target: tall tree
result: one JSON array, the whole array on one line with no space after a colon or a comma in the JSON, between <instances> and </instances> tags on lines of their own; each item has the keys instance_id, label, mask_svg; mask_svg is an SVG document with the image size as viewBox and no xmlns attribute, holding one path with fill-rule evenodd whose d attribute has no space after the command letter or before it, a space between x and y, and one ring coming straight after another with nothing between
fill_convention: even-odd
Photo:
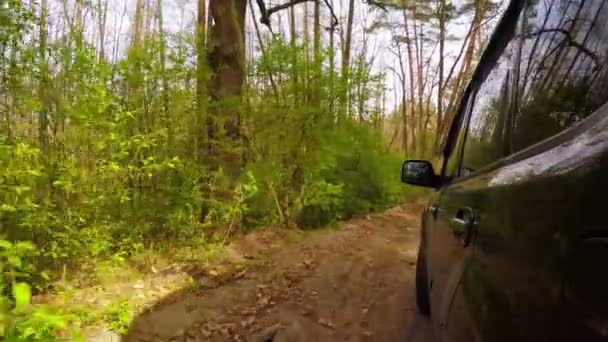
<instances>
[{"instance_id":1,"label":"tall tree","mask_svg":"<svg viewBox=\"0 0 608 342\"><path fill-rule=\"evenodd\" d=\"M201 128L206 118L208 99L208 90L207 92L208 80L207 53L207 4L206 0L198 0L198 10L196 30L197 64L197 80L196 107L194 135L194 156L195 160L199 160L202 156L202 147L201 142L206 140L206 130Z\"/></svg>"},{"instance_id":2,"label":"tall tree","mask_svg":"<svg viewBox=\"0 0 608 342\"><path fill-rule=\"evenodd\" d=\"M314 0L314 17L313 28L314 32L313 36L313 52L314 56L313 61L314 66L313 81L313 92L312 97L314 103L319 104L320 98L321 84L320 80L322 76L322 63L321 40L321 0Z\"/></svg>"},{"instance_id":3,"label":"tall tree","mask_svg":"<svg viewBox=\"0 0 608 342\"><path fill-rule=\"evenodd\" d=\"M209 32L207 57L210 73L208 90L212 105L207 117L207 137L209 145L209 152L212 159L216 158L220 152L218 142L219 134L224 133L228 148L221 148L226 154L223 161L230 172L236 172L240 163L240 157L238 152L233 149L239 149L240 129L240 103L245 77L245 34L244 29L247 0L211 0L209 4L209 10L212 22ZM220 161L215 159L215 163Z\"/></svg>"},{"instance_id":4,"label":"tall tree","mask_svg":"<svg viewBox=\"0 0 608 342\"><path fill-rule=\"evenodd\" d=\"M168 146L169 150L173 144L173 129L169 112L169 84L168 75L166 69L166 43L164 30L163 11L163 0L157 0L157 14L159 38L159 48L162 85L162 117L164 124L168 131Z\"/></svg>"},{"instance_id":5,"label":"tall tree","mask_svg":"<svg viewBox=\"0 0 608 342\"><path fill-rule=\"evenodd\" d=\"M415 121L417 106L416 108L415 83L418 77L414 68L418 63L418 56L414 53L413 49L414 41L413 37L410 34L410 29L409 14L406 7L404 5L400 13L402 13L406 42L407 55L408 59L409 81L409 87L411 94L409 103L412 121L410 125L410 135L412 143L412 150L415 154L416 144L416 126ZM404 130L409 129L404 125Z\"/></svg>"},{"instance_id":6,"label":"tall tree","mask_svg":"<svg viewBox=\"0 0 608 342\"><path fill-rule=\"evenodd\" d=\"M439 25L439 38L438 36L439 44L439 76L437 90L437 118L438 122L443 122L443 104L444 88L443 84L444 80L445 39L446 23L446 0L438 0L437 5L437 14Z\"/></svg>"},{"instance_id":7,"label":"tall tree","mask_svg":"<svg viewBox=\"0 0 608 342\"><path fill-rule=\"evenodd\" d=\"M96 9L98 16L98 32L99 36L98 55L98 59L100 62L105 60L106 38L106 30L108 7L108 1L97 0L96 5Z\"/></svg>"},{"instance_id":8,"label":"tall tree","mask_svg":"<svg viewBox=\"0 0 608 342\"><path fill-rule=\"evenodd\" d=\"M335 114L335 55L335 29L338 23L337 21L330 20L331 22L329 28L329 32L330 36L328 56L329 60L329 99L330 103L329 107L329 111L332 116L336 115ZM333 12L334 4L334 0L331 0L331 3L329 5Z\"/></svg>"},{"instance_id":9,"label":"tall tree","mask_svg":"<svg viewBox=\"0 0 608 342\"><path fill-rule=\"evenodd\" d=\"M341 70L342 74L341 108L341 117L343 118L347 115L349 104L348 93L350 73L350 63L353 28L355 9L355 0L349 0L348 15L346 31L344 39L343 38L344 44L342 50L342 66Z\"/></svg>"},{"instance_id":10,"label":"tall tree","mask_svg":"<svg viewBox=\"0 0 608 342\"><path fill-rule=\"evenodd\" d=\"M40 5L39 28L39 43L38 52L40 76L39 87L40 108L39 123L39 142L45 158L48 157L50 145L49 144L49 114L50 109L49 96L48 92L50 83L49 80L49 74L47 60L47 29L48 7L48 0L41 0Z\"/></svg>"}]
</instances>

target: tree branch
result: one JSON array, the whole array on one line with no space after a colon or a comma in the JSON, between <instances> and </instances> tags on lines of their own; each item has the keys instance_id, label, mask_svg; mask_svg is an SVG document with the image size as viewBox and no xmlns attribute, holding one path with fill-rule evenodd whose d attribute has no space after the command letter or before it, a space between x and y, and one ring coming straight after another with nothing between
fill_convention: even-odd
<instances>
[{"instance_id":1,"label":"tree branch","mask_svg":"<svg viewBox=\"0 0 608 342\"><path fill-rule=\"evenodd\" d=\"M317 0L292 0L287 3L274 6L267 10L263 0L257 0L258 5L260 9L261 15L260 22L266 26L270 27L270 16L274 13L288 8L295 5L306 2L312 2Z\"/></svg>"},{"instance_id":2,"label":"tree branch","mask_svg":"<svg viewBox=\"0 0 608 342\"><path fill-rule=\"evenodd\" d=\"M333 8L330 3L329 0L324 0L325 3L328 8L329 9L333 20L330 29L333 31L339 25L339 21L335 13Z\"/></svg>"},{"instance_id":3,"label":"tree branch","mask_svg":"<svg viewBox=\"0 0 608 342\"><path fill-rule=\"evenodd\" d=\"M572 36L571 32L565 29L559 28L555 28L553 29L544 29L530 34L529 36L531 37L536 35L540 35L544 33L556 32L562 34L566 37L568 45L574 47L578 49L583 53L591 57L597 66L599 63L599 57L582 44L578 43Z\"/></svg>"},{"instance_id":4,"label":"tree branch","mask_svg":"<svg viewBox=\"0 0 608 342\"><path fill-rule=\"evenodd\" d=\"M364 2L371 6L374 6L386 12L388 12L388 8L399 9L397 8L402 8L402 6L394 3L388 3L381 0L366 0Z\"/></svg>"},{"instance_id":5,"label":"tree branch","mask_svg":"<svg viewBox=\"0 0 608 342\"><path fill-rule=\"evenodd\" d=\"M473 32L479 30L484 26L497 17L501 13L497 10L495 13L477 25L475 25L475 22L472 22L470 27L464 39L463 40L461 48L448 74L443 84L444 92L447 87L451 81L456 67L462 57L469 39Z\"/></svg>"},{"instance_id":6,"label":"tree branch","mask_svg":"<svg viewBox=\"0 0 608 342\"><path fill-rule=\"evenodd\" d=\"M270 28L270 19L271 15L282 10L284 10L296 5L307 2L314 2L318 0L292 0L286 3L275 6L267 9L263 0L256 0L261 13L260 22ZM332 23L330 29L335 29L339 25L339 21L337 16L333 8L328 0L323 0L327 7L330 11L332 18Z\"/></svg>"}]
</instances>

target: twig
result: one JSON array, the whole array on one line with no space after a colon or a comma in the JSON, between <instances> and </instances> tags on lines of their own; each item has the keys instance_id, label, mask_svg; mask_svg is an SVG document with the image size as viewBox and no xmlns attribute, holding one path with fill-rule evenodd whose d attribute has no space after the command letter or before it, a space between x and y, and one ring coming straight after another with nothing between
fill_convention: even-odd
<instances>
[{"instance_id":1,"label":"twig","mask_svg":"<svg viewBox=\"0 0 608 342\"><path fill-rule=\"evenodd\" d=\"M582 44L578 43L572 36L571 32L565 29L559 28L552 29L545 29L529 34L530 37L541 34L546 33L555 32L563 34L566 38L569 46L575 47L585 54L592 58L596 65L600 64L599 63L599 57Z\"/></svg>"},{"instance_id":2,"label":"twig","mask_svg":"<svg viewBox=\"0 0 608 342\"><path fill-rule=\"evenodd\" d=\"M285 221L285 216L282 209L281 208L280 202L278 198L277 194L274 188L274 184L272 182L269 184L269 188L270 190L276 205L279 216L282 223L287 224L286 219Z\"/></svg>"}]
</instances>

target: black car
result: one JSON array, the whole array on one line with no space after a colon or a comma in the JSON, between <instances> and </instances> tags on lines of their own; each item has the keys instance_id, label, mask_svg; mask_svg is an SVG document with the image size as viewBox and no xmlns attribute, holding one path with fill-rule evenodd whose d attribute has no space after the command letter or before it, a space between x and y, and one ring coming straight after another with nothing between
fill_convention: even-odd
<instances>
[{"instance_id":1,"label":"black car","mask_svg":"<svg viewBox=\"0 0 608 342\"><path fill-rule=\"evenodd\" d=\"M406 161L402 169L403 182L436 189L423 216L416 282L417 302L420 311L431 317L434 333L440 341L466 342L477 341L608 341L608 104L608 0L530 0L510 2L483 54L462 99L445 144L441 168L436 174L431 163L424 161Z\"/></svg>"}]
</instances>

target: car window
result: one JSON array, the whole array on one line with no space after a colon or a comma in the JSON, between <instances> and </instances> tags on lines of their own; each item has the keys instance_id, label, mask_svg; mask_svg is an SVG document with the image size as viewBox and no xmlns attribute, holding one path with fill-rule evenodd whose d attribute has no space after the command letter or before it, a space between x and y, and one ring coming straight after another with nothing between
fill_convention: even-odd
<instances>
[{"instance_id":1,"label":"car window","mask_svg":"<svg viewBox=\"0 0 608 342\"><path fill-rule=\"evenodd\" d=\"M524 30L522 46L522 61L519 68L518 92L520 96L512 126L513 132L511 144L514 153L545 139L575 124L595 111L608 100L608 18L608 0L582 1L548 0L530 0L524 12Z\"/></svg>"},{"instance_id":2,"label":"car window","mask_svg":"<svg viewBox=\"0 0 608 342\"><path fill-rule=\"evenodd\" d=\"M514 28L510 37L505 37L506 43L496 62L488 73L486 78L478 87L474 100L463 156L461 175L465 176L490 164L505 156L508 152L505 137L507 130L507 124L512 109L513 79L512 75L520 49L520 39L515 36ZM518 20L514 20L513 27L517 25Z\"/></svg>"},{"instance_id":3,"label":"car window","mask_svg":"<svg viewBox=\"0 0 608 342\"><path fill-rule=\"evenodd\" d=\"M471 95L468 99L467 105L464 107L464 111L461 115L461 119L460 122L455 122L454 124L459 126L458 134L456 142L452 151L449 157L446 161L446 164L444 178L450 180L456 179L460 176L459 172L460 168L460 163L462 155L462 152L466 138L466 134L468 121L473 99L475 97Z\"/></svg>"}]
</instances>

